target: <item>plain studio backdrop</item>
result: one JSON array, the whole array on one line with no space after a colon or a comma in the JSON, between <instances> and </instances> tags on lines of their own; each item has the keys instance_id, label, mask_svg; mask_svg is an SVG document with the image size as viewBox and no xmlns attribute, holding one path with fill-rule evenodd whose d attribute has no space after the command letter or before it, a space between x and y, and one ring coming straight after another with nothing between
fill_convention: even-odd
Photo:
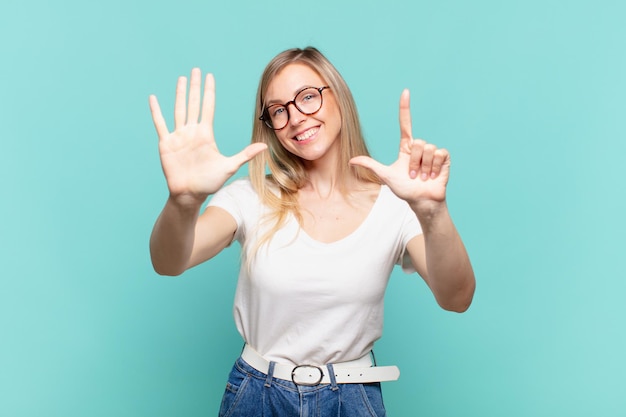
<instances>
[{"instance_id":1,"label":"plain studio backdrop","mask_svg":"<svg viewBox=\"0 0 626 417\"><path fill-rule=\"evenodd\" d=\"M264 66L276 53L291 47L317 46L337 66L354 93L369 146L377 159L388 164L396 158L399 140L398 101L403 87L412 90L413 134L450 150L453 159L448 204L473 261L478 285L473 307L463 315L442 311L421 279L395 270L387 292L384 338L375 346L378 363L399 365L401 380L382 384L389 416L617 417L626 415L626 276L624 272L626 112L626 7L622 1L458 1L208 1L2 1L0 8L0 174L2 201L0 212L0 417L187 417L216 415L228 372L243 345L230 314L238 268L239 247L235 244L215 259L176 278L158 277L150 267L148 237L167 195L148 105L148 94L156 93L171 126L176 79L196 65L215 74L217 91L215 132L222 153L233 154L250 142L256 86Z\"/></svg>"}]
</instances>

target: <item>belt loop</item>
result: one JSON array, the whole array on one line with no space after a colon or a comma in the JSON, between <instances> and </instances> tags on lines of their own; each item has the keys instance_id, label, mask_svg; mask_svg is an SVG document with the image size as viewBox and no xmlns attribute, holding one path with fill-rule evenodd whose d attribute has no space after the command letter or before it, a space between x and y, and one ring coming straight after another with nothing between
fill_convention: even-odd
<instances>
[{"instance_id":1,"label":"belt loop","mask_svg":"<svg viewBox=\"0 0 626 417\"><path fill-rule=\"evenodd\" d=\"M334 371L333 365L329 363L326 366L329 373L329 376L331 384L331 391L335 391L339 389L337 385L335 372Z\"/></svg>"},{"instance_id":2,"label":"belt loop","mask_svg":"<svg viewBox=\"0 0 626 417\"><path fill-rule=\"evenodd\" d=\"M272 377L273 379L274 368L277 362L271 361L270 360L269 367L266 379L264 386L267 388L269 388L271 387Z\"/></svg>"}]
</instances>

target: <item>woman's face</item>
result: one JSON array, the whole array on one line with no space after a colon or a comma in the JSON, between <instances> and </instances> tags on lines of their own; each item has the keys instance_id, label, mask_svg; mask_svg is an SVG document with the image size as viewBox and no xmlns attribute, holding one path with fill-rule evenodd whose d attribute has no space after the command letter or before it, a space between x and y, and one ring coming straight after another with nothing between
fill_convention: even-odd
<instances>
[{"instance_id":1,"label":"woman's face","mask_svg":"<svg viewBox=\"0 0 626 417\"><path fill-rule=\"evenodd\" d=\"M319 111L311 115L302 114L293 104L288 104L289 119L287 124L283 129L275 131L277 137L283 147L291 153L309 161L315 161L327 156L331 153L338 153L339 143L338 139L341 128L341 115L333 93L331 89L324 89L322 93L323 103ZM265 107L272 104L284 104L294 99L295 95L304 88L309 87L321 88L327 85L320 75L308 66L303 64L290 64L280 71L269 84L266 93Z\"/></svg>"}]
</instances>

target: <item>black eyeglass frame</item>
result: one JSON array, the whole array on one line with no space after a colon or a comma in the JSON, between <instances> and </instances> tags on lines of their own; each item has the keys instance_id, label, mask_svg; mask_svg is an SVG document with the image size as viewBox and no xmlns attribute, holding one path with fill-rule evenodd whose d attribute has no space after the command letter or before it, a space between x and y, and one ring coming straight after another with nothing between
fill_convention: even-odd
<instances>
[{"instance_id":1,"label":"black eyeglass frame","mask_svg":"<svg viewBox=\"0 0 626 417\"><path fill-rule=\"evenodd\" d=\"M316 113L322 108L323 104L323 96L322 91L326 89L330 89L330 86L314 87L309 86L303 88L296 93L293 100L287 102L281 105L281 106L285 108L287 112L287 120L284 126L280 128L274 128L271 123L271 119L268 113L268 108L272 106L264 107L258 119L264 122L265 125L269 128L276 131L284 129L289 123L290 117L290 113L288 107L291 103L301 113L308 116ZM301 110L295 101L299 94L308 89L315 89L319 92L320 96L320 107L316 111L308 113Z\"/></svg>"}]
</instances>

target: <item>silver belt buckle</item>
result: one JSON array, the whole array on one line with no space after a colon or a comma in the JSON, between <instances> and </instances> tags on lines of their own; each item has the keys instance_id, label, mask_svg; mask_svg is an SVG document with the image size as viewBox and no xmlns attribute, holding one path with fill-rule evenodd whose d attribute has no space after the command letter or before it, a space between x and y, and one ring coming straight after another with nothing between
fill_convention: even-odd
<instances>
[{"instance_id":1,"label":"silver belt buckle","mask_svg":"<svg viewBox=\"0 0 626 417\"><path fill-rule=\"evenodd\" d=\"M314 386L319 385L323 378L324 374L322 370L319 366L311 365L299 365L294 367L291 373L291 377L294 384L298 385L307 386Z\"/></svg>"}]
</instances>

